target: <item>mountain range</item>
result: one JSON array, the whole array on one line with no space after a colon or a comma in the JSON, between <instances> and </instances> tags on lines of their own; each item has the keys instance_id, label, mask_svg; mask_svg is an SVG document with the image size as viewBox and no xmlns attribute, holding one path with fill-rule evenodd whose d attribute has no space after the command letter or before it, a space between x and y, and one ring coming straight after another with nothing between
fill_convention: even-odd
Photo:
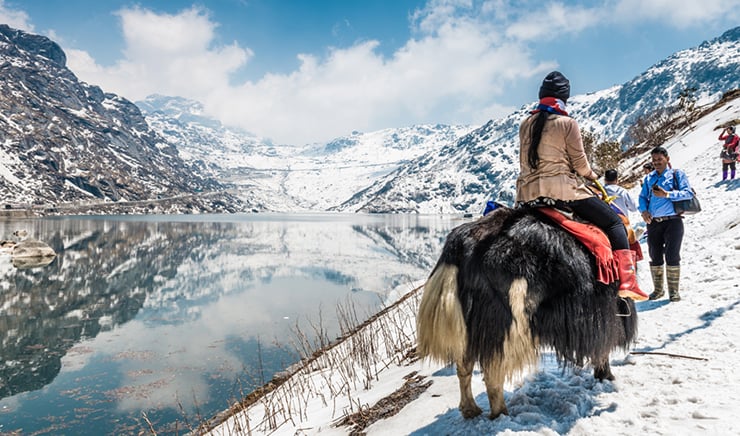
<instances>
[{"instance_id":1,"label":"mountain range","mask_svg":"<svg viewBox=\"0 0 740 436\"><path fill-rule=\"evenodd\" d=\"M224 177L238 186L237 192L247 202L257 202L266 210L290 211L311 209L350 212L480 213L489 198L511 205L515 194L515 181L518 174L518 127L536 103L532 101L504 118L491 120L482 126L418 126L367 133L354 132L325 144L287 147L264 143L262 151L243 154L238 152L220 161L243 162ZM697 107L717 102L726 91L740 88L740 26L700 45L675 53L626 83L590 94L573 96L568 102L568 110L582 128L603 141L619 141L627 148L633 141L628 132L629 127L640 118L678 103L681 94L689 89ZM155 127L165 124L162 119L168 112L158 109L175 101L163 97L136 103L143 109L148 122ZM230 139L220 140L217 134L197 146L208 151L215 143L219 152L231 152ZM245 136L244 143L254 151L256 137ZM202 128L205 124L190 120L185 124L188 129ZM187 106L180 100L179 111L183 114ZM191 140L188 147L197 147Z\"/></svg>"},{"instance_id":2,"label":"mountain range","mask_svg":"<svg viewBox=\"0 0 740 436\"><path fill-rule=\"evenodd\" d=\"M243 130L231 128L206 115L201 104L178 97L154 95L135 103L80 81L66 66L66 56L60 47L50 39L0 25L0 86L4 87L0 103L0 154L0 189L6 208L36 207L42 213L182 213L267 211L303 211L453 213L479 213L489 198L511 204L518 170L518 126L534 106L534 101L505 117L488 121L484 126L422 125L371 132L355 132L323 144L281 145ZM639 118L676 104L680 95L689 89L698 106L714 103L726 92L740 87L740 26L700 45L675 53L626 83L586 95L572 96L567 107L580 126L602 140L615 140L630 146L629 127Z\"/></svg>"}]
</instances>

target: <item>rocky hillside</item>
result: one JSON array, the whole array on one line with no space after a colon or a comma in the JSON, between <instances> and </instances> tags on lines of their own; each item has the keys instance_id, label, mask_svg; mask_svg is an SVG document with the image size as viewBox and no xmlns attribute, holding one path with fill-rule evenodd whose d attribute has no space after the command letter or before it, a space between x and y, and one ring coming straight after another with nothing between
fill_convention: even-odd
<instances>
[{"instance_id":1,"label":"rocky hillside","mask_svg":"<svg viewBox=\"0 0 740 436\"><path fill-rule=\"evenodd\" d=\"M152 211L176 212L234 211L240 209L240 202L227 196L200 198L196 193L221 191L225 187L215 180L202 177L181 159L176 148L165 141L148 126L138 107L125 99L80 81L66 66L66 55L57 44L45 37L29 34L0 24L0 176L0 190L5 208L35 205L53 213L59 205L71 213L72 205L104 202L110 206L107 211L115 211L119 202L148 202L146 208ZM157 200L169 200L167 207L158 208ZM176 198L187 198L183 203Z\"/></svg>"}]
</instances>

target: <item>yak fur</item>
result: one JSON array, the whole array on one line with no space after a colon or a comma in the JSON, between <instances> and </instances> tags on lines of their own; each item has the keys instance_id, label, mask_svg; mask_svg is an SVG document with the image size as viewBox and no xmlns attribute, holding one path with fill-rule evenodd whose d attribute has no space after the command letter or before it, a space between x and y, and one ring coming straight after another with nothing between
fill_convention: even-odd
<instances>
[{"instance_id":1,"label":"yak fur","mask_svg":"<svg viewBox=\"0 0 740 436\"><path fill-rule=\"evenodd\" d=\"M637 336L637 320L634 302L617 297L616 284L606 285L597 281L594 257L580 242L535 209L500 208L481 219L455 227L448 236L439 260L426 283L417 318L417 350L420 356L447 363L455 362L460 383L460 409L464 417L470 418L483 412L475 403L470 384L474 365L480 363L491 408L491 419L508 412L503 397L503 384L538 364L540 349L552 350L561 363L579 366L592 363L595 378L613 380L608 355L616 348L627 349Z\"/></svg>"}]
</instances>

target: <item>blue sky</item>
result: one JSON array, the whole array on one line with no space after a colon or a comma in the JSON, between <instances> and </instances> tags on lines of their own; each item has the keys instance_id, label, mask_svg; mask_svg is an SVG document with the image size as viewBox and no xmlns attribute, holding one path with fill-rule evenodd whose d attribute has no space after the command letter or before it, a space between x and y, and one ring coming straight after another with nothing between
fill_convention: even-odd
<instances>
[{"instance_id":1,"label":"blue sky","mask_svg":"<svg viewBox=\"0 0 740 436\"><path fill-rule=\"evenodd\" d=\"M135 101L154 93L186 97L203 102L206 111L229 125L239 126L278 143L300 144L331 139L355 130L366 131L423 123L482 124L535 101L540 78L557 68L571 79L573 94L592 92L625 82L669 55L713 38L740 24L740 0L620 0L549 2L525 0L372 0L222 0L195 2L172 0L0 0L0 22L52 38L67 52L68 66L80 79Z\"/></svg>"}]
</instances>

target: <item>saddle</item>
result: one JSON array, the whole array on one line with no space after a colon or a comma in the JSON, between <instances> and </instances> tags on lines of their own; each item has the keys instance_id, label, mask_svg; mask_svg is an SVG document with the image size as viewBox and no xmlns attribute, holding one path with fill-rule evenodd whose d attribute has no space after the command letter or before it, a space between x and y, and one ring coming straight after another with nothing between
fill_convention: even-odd
<instances>
[{"instance_id":1,"label":"saddle","mask_svg":"<svg viewBox=\"0 0 740 436\"><path fill-rule=\"evenodd\" d=\"M568 217L562 212L557 209L549 207L539 207L535 209L545 215L581 242L595 257L597 270L596 278L600 282L608 285L618 280L618 264L613 255L611 245L605 233L597 226L593 224L576 221Z\"/></svg>"}]
</instances>

